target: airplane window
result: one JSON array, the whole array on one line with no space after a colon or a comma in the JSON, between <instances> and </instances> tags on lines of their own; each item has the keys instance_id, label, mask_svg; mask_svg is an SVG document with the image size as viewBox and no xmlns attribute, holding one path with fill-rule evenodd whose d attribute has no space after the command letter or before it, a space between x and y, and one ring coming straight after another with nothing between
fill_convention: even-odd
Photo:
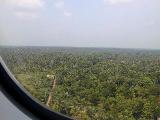
<instances>
[{"instance_id":1,"label":"airplane window","mask_svg":"<svg viewBox=\"0 0 160 120\"><path fill-rule=\"evenodd\" d=\"M31 95L50 108L55 111L63 114L77 120L153 120L160 118L160 13L160 1L156 0L83 0L78 1L72 0L64 1L66 0L0 0L0 55L15 77Z\"/></svg>"}]
</instances>

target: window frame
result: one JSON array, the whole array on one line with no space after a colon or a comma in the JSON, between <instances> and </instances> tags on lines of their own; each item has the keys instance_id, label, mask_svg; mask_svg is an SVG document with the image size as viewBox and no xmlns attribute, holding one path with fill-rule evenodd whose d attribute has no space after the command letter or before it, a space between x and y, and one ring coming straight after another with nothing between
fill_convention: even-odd
<instances>
[{"instance_id":1,"label":"window frame","mask_svg":"<svg viewBox=\"0 0 160 120\"><path fill-rule=\"evenodd\" d=\"M8 100L10 101L24 113L29 117L31 118L35 118L45 120L43 119L50 120L73 120L73 118L71 118L60 113L56 112L52 110L48 107L44 105L41 103L30 94L18 81L10 71L5 63L1 57L0 55L0 85L1 85L3 90L5 94L5 96L10 96L6 98L10 99Z\"/></svg>"}]
</instances>

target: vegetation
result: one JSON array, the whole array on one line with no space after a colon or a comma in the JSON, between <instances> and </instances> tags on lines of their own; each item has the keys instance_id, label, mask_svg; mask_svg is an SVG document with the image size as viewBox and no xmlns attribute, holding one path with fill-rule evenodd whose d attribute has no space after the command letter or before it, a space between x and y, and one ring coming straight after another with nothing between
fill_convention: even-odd
<instances>
[{"instance_id":1,"label":"vegetation","mask_svg":"<svg viewBox=\"0 0 160 120\"><path fill-rule=\"evenodd\" d=\"M121 49L87 48L68 48L30 47L0 47L0 54L3 58L15 76L30 93L42 102L46 104L52 85L52 80L48 79L46 75L56 75L56 86L50 107L55 111L57 111L72 117L78 120L151 120L160 115L160 50Z\"/></svg>"}]
</instances>

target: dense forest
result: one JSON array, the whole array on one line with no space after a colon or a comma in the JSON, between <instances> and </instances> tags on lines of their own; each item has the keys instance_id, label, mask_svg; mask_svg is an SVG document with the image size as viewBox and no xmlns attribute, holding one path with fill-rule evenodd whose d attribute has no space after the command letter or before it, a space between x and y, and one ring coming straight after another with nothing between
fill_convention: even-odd
<instances>
[{"instance_id":1,"label":"dense forest","mask_svg":"<svg viewBox=\"0 0 160 120\"><path fill-rule=\"evenodd\" d=\"M77 120L152 120L159 116L160 116L160 50L127 49L98 48L76 48L54 47L0 47L0 54L12 72L22 85L35 97L43 103L46 104L51 91L53 82L48 76L53 76L56 81L49 106L55 111L68 115Z\"/></svg>"}]
</instances>

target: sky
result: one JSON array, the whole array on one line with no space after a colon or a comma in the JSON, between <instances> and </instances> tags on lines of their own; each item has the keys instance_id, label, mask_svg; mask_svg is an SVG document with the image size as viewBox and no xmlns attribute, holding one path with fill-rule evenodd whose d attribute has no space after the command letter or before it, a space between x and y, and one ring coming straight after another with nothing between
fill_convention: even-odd
<instances>
[{"instance_id":1,"label":"sky","mask_svg":"<svg viewBox=\"0 0 160 120\"><path fill-rule=\"evenodd\" d=\"M0 45L15 46L61 46L84 47L103 47L126 48L151 48L160 49L160 0L0 0Z\"/></svg>"}]
</instances>

